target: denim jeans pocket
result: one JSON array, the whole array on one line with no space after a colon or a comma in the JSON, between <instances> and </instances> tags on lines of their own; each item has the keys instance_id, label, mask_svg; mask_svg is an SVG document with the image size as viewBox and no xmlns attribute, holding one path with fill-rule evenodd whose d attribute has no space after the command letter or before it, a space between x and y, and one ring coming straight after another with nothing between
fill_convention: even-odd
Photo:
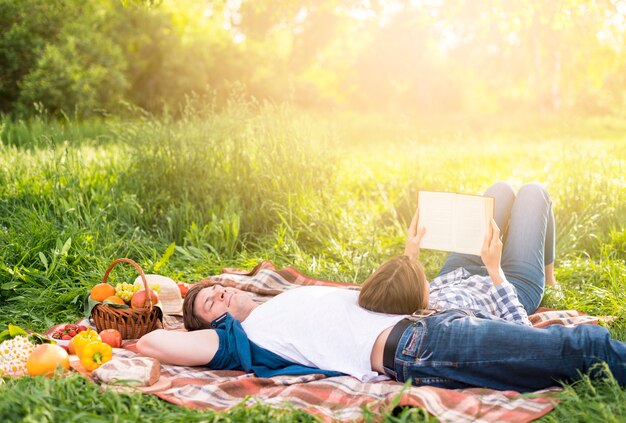
<instances>
[{"instance_id":1,"label":"denim jeans pocket","mask_svg":"<svg viewBox=\"0 0 626 423\"><path fill-rule=\"evenodd\" d=\"M405 341L402 341L402 349L397 351L396 360L397 380L404 382L410 379L413 385L418 386L426 385L444 388L455 388L459 387L458 383L446 377L440 376L437 368L442 368L455 367L455 363L437 361L433 360L433 351L427 345L428 325L423 321L417 321Z\"/></svg>"},{"instance_id":2,"label":"denim jeans pocket","mask_svg":"<svg viewBox=\"0 0 626 423\"><path fill-rule=\"evenodd\" d=\"M471 310L454 309L450 309L433 316L417 321L415 325L411 328L411 332L405 335L401 341L402 345L402 349L398 351L397 359L407 364L410 363L415 366L432 367L457 367L457 346L451 344L451 338L447 335L441 335L447 332L453 321L475 315Z\"/></svg>"},{"instance_id":3,"label":"denim jeans pocket","mask_svg":"<svg viewBox=\"0 0 626 423\"><path fill-rule=\"evenodd\" d=\"M422 340L426 334L427 329L425 323L422 321L416 321L415 325L411 327L411 332L406 340L403 344L401 352L402 356L401 361L413 361L410 359L415 359L419 360Z\"/></svg>"}]
</instances>

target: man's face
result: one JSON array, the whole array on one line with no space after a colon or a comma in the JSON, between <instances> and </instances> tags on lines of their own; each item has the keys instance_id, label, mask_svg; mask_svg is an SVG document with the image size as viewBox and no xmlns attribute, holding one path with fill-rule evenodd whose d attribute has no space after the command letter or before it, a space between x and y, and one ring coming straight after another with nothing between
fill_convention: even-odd
<instances>
[{"instance_id":1,"label":"man's face","mask_svg":"<svg viewBox=\"0 0 626 423\"><path fill-rule=\"evenodd\" d=\"M236 320L243 321L257 305L253 302L250 294L235 288L226 288L220 285L215 285L202 289L198 294L194 302L194 314L206 321L210 322L227 312Z\"/></svg>"}]
</instances>

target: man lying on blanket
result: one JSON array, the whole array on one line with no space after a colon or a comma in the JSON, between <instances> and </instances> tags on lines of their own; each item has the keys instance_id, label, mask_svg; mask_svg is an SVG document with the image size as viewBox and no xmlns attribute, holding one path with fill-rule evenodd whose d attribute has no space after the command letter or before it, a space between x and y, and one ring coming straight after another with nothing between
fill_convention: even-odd
<instances>
[{"instance_id":1,"label":"man lying on blanket","mask_svg":"<svg viewBox=\"0 0 626 423\"><path fill-rule=\"evenodd\" d=\"M599 362L606 362L618 381L626 385L626 343L612 340L604 327L583 325L571 329L559 325L540 330L528 326L523 304L529 304L537 287L516 285L532 279L514 271L504 272L500 261L506 261L497 225L493 222L493 230L485 240L482 257L487 275L480 276L492 284L490 292L502 290L487 300L476 302L478 311L451 309L421 316L413 322L400 315L385 314L364 309L358 305L358 291L318 286L299 287L280 294L258 306L246 293L235 289L197 284L188 292L184 303L185 325L190 332L154 331L141 338L137 345L140 352L168 363L182 365L207 365L213 368L237 368L262 375L254 366L280 375L281 367L294 369L294 365L304 366L297 371L312 372L312 368L324 369L328 375L339 372L351 375L363 381L374 380L384 375L401 382L411 378L413 384L453 388L472 386L530 391L554 385L555 380L575 380ZM544 251L536 246L545 241L549 219L550 200L545 191L534 185L520 191L514 203L507 241L532 246L535 252L518 251L518 256L509 261L519 267L524 262L528 274L543 273ZM516 210L515 204L525 196L543 200L544 211L536 213L542 219L533 219ZM402 259L395 264L400 272L417 268L412 260ZM489 303L499 310L503 303L509 321L496 315L483 303ZM515 215L523 216L534 224L515 225ZM406 246L408 254L417 256L410 244L411 236ZM451 254L449 260L463 260Z\"/></svg>"}]
</instances>

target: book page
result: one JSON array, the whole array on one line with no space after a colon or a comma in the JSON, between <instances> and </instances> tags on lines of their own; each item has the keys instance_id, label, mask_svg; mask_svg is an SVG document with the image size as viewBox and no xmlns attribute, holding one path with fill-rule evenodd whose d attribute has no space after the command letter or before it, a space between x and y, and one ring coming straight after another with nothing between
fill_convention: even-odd
<instances>
[{"instance_id":1,"label":"book page","mask_svg":"<svg viewBox=\"0 0 626 423\"><path fill-rule=\"evenodd\" d=\"M490 221L493 216L493 198L487 197L464 195L457 195L456 238L456 244L453 251L461 253L472 254L480 256L484 238L487 233Z\"/></svg>"},{"instance_id":2,"label":"book page","mask_svg":"<svg viewBox=\"0 0 626 423\"><path fill-rule=\"evenodd\" d=\"M469 254L480 255L484 237L487 232L489 223L493 216L494 204L494 198L481 196L438 192L420 191L418 195L419 218L418 227L425 227L426 231L420 243L420 248L455 252Z\"/></svg>"},{"instance_id":3,"label":"book page","mask_svg":"<svg viewBox=\"0 0 626 423\"><path fill-rule=\"evenodd\" d=\"M419 218L418 223L418 227L425 227L426 231L420 243L420 248L451 251L454 245L455 231L454 227L455 203L455 194L438 192L420 191L418 195Z\"/></svg>"}]
</instances>

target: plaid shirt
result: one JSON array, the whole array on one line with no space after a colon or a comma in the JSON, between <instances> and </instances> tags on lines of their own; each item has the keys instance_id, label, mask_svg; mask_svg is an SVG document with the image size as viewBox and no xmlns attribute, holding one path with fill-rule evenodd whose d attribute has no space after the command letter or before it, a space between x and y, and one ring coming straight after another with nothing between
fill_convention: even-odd
<instances>
[{"instance_id":1,"label":"plaid shirt","mask_svg":"<svg viewBox=\"0 0 626 423\"><path fill-rule=\"evenodd\" d=\"M477 310L488 313L514 323L531 326L527 313L517 298L515 287L505 279L499 286L494 286L489 276L472 275L465 269L460 267L453 271L437 277L430 282L430 295L429 304L430 308L437 309L459 308L471 310Z\"/></svg>"}]
</instances>

